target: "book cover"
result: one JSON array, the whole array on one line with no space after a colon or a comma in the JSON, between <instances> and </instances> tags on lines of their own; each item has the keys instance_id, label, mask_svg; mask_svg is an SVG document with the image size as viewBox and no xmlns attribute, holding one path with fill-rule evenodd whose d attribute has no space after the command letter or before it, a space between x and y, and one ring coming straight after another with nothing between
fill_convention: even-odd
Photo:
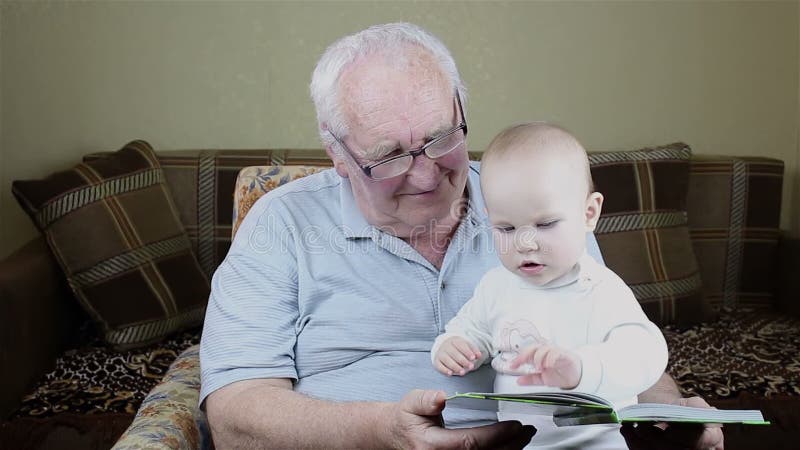
<instances>
[{"instance_id":1,"label":"book cover","mask_svg":"<svg viewBox=\"0 0 800 450\"><path fill-rule=\"evenodd\" d=\"M735 423L753 425L770 425L769 421L764 420L762 413L757 410L725 410L710 408L698 408L666 404L646 403L632 405L616 410L609 401L598 396L579 392L549 392L514 394L469 392L471 393L458 393L448 396L447 405L467 409L498 410L499 402L504 402L504 410L510 412L552 415L557 426L583 425L601 423L648 422L719 423Z\"/></svg>"}]
</instances>

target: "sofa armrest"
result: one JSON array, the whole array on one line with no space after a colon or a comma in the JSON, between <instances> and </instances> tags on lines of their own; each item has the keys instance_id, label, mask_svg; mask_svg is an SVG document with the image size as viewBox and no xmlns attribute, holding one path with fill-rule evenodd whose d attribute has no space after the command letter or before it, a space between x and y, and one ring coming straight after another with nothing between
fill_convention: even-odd
<instances>
[{"instance_id":1,"label":"sofa armrest","mask_svg":"<svg viewBox=\"0 0 800 450\"><path fill-rule=\"evenodd\" d=\"M143 401L132 423L116 443L112 450L155 449L203 449L212 448L209 429L205 414L198 406L200 385L199 345L194 345L180 354L171 366L161 382L153 388Z\"/></svg>"},{"instance_id":2,"label":"sofa armrest","mask_svg":"<svg viewBox=\"0 0 800 450\"><path fill-rule=\"evenodd\" d=\"M781 239L779 253L778 293L776 301L776 308L780 311L796 317L800 317L800 284L797 283L800 278L800 239L796 238L791 238L785 236Z\"/></svg>"},{"instance_id":3,"label":"sofa armrest","mask_svg":"<svg viewBox=\"0 0 800 450\"><path fill-rule=\"evenodd\" d=\"M45 242L41 237L30 242L0 262L0 367L5 368L3 376L3 387L0 391L0 417L5 417L18 407L21 398L34 382L53 366L57 356L68 346L74 344L78 329L87 318L72 295L57 264L51 255Z\"/></svg>"}]
</instances>

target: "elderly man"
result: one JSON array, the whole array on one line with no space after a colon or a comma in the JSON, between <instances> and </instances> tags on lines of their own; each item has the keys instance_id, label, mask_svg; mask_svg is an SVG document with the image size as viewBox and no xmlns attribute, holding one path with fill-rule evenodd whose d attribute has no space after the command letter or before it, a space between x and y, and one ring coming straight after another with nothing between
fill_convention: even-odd
<instances>
[{"instance_id":1,"label":"elderly man","mask_svg":"<svg viewBox=\"0 0 800 450\"><path fill-rule=\"evenodd\" d=\"M253 206L239 230L228 255L214 276L201 347L202 399L217 448L278 447L352 447L518 448L530 441L535 429L515 422L497 422L493 413L445 408L444 392L491 391L493 374L488 366L463 377L445 377L432 370L428 353L434 339L471 294L482 273L498 264L486 226L476 164L469 163L465 141L464 88L452 57L439 39L411 24L389 24L371 28L335 42L322 56L312 76L311 92L316 107L321 138L335 169L307 177L268 193ZM680 398L668 376L649 393L662 401ZM703 445L722 443L720 431L705 432Z\"/></svg>"}]
</instances>

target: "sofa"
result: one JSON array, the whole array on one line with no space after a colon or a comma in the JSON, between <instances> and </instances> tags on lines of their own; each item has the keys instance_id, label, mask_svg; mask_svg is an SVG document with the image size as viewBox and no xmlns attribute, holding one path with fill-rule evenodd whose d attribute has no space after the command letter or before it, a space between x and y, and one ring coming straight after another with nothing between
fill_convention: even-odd
<instances>
[{"instance_id":1,"label":"sofa","mask_svg":"<svg viewBox=\"0 0 800 450\"><path fill-rule=\"evenodd\" d=\"M592 171L598 188L607 198L597 237L607 263L629 283L651 319L661 324L670 348L669 370L685 395L700 395L719 408L759 408L773 425L757 432L737 426L726 427L726 448L791 448L800 436L800 313L794 282L800 257L798 241L782 237L779 225L784 163L771 158L692 155L688 145L678 143L628 152L591 152ZM51 234L31 241L0 262L0 365L6 369L0 403L0 444L5 448L110 448L202 448L212 447L205 418L197 407L199 379L198 348L201 324L198 320L184 322L164 335L126 348L108 340L108 324L99 325L66 270L63 256L55 257ZM188 239L189 251L207 282L229 248L234 230L252 204L269 189L331 166L322 150L160 150L152 164L160 171L177 217ZM113 152L86 154L84 164L105 160ZM133 141L140 147L151 147L143 141ZM24 194L15 193L26 208Z\"/></svg>"}]
</instances>

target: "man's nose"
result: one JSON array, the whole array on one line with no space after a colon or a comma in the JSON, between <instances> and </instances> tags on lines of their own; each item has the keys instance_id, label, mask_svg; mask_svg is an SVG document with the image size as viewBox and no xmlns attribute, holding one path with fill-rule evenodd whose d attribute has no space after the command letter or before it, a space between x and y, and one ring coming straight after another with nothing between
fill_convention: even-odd
<instances>
[{"instance_id":1,"label":"man's nose","mask_svg":"<svg viewBox=\"0 0 800 450\"><path fill-rule=\"evenodd\" d=\"M411 167L408 172L408 176L412 179L414 185L420 188L427 188L432 189L436 187L439 169L437 162L429 157L423 152L414 159Z\"/></svg>"}]
</instances>

